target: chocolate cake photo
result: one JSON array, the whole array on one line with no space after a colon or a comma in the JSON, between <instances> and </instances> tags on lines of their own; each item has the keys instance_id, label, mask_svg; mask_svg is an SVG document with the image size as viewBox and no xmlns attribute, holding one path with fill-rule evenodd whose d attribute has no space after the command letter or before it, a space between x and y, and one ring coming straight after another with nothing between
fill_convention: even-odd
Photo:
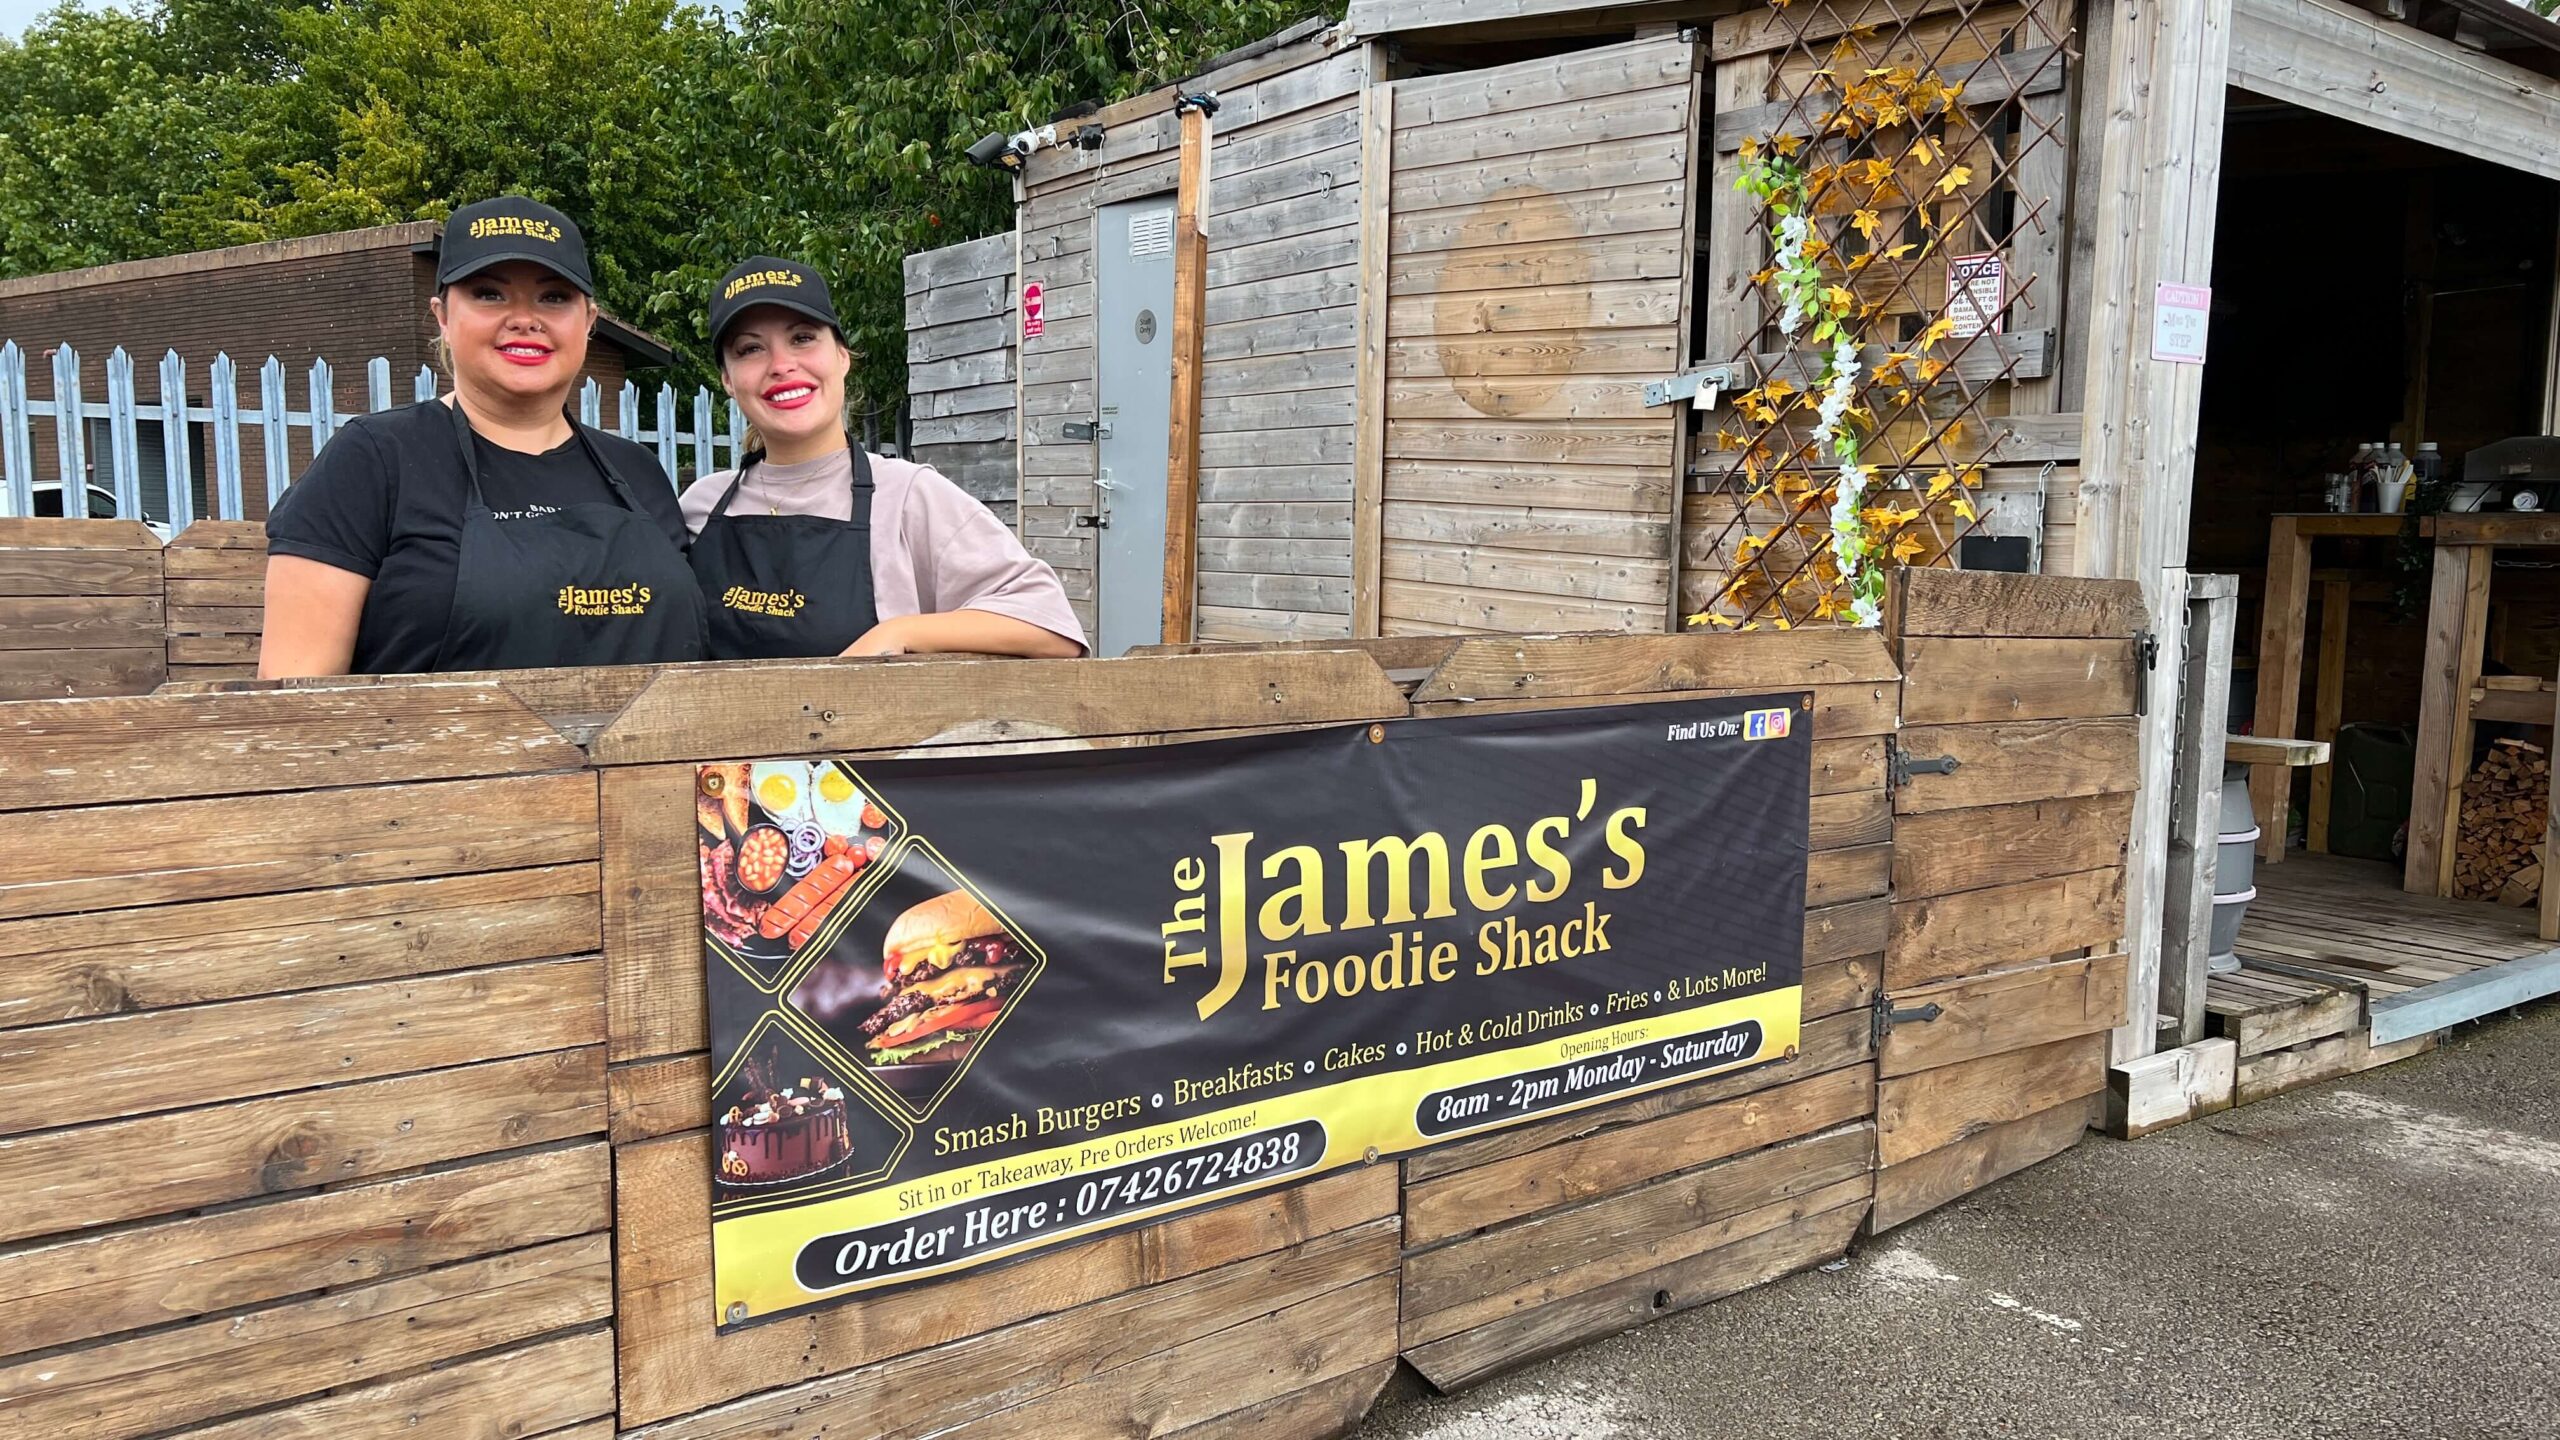
<instances>
[{"instance_id":1,"label":"chocolate cake photo","mask_svg":"<svg viewBox=\"0 0 2560 1440\"><path fill-rule=\"evenodd\" d=\"M778 1056L770 1052L748 1061L715 1125L718 1179L724 1186L749 1187L779 1185L816 1176L844 1165L855 1154L845 1090L822 1074L803 1074L778 1083Z\"/></svg>"}]
</instances>

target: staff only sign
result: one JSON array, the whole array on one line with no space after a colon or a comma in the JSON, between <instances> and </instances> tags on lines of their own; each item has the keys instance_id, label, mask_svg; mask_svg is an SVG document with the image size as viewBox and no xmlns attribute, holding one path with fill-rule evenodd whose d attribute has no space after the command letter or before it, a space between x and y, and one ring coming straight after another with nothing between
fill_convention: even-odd
<instances>
[{"instance_id":1,"label":"staff only sign","mask_svg":"<svg viewBox=\"0 0 2560 1440\"><path fill-rule=\"evenodd\" d=\"M714 1241L718 1322L726 1326L996 1261L1471 1134L1786 1057L1797 1047L1810 770L1809 698L1782 696L1399 722L1111 751L887 762L796 761L702 766L697 801L713 1068Z\"/></svg>"}]
</instances>

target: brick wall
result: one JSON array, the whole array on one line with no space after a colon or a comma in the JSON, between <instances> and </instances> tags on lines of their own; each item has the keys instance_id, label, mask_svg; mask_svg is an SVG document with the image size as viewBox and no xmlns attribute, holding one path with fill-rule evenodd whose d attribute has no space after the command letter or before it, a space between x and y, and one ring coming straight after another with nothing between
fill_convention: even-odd
<instances>
[{"instance_id":1,"label":"brick wall","mask_svg":"<svg viewBox=\"0 0 2560 1440\"><path fill-rule=\"evenodd\" d=\"M31 397L52 396L52 351L67 342L81 355L82 393L94 417L105 414L107 356L118 344L127 348L135 363L138 401L158 402L158 361L171 348L187 361L190 404L207 404L210 365L217 353L228 353L237 367L237 401L245 411L259 405L258 369L269 354L284 363L288 408L307 409L310 364L323 357L333 366L336 409L346 415L367 409L365 362L378 355L391 361L394 403L407 402L418 366L428 362L436 332L427 304L433 293L432 259L414 252L435 226L419 224L105 267L63 275L0 282L0 339L15 339L25 353ZM264 516L266 454L261 436L244 428L240 443L247 516ZM584 373L604 386L608 424L616 414L613 396L627 374L627 356L617 346L592 344ZM52 421L32 421L36 479L60 479ZM145 435L144 490L155 496L166 484L151 458L159 453L157 435ZM308 432L295 432L289 441L289 472L298 475L311 459ZM210 427L198 426L193 446L200 461L210 461ZM93 483L106 484L102 456L91 455Z\"/></svg>"}]
</instances>

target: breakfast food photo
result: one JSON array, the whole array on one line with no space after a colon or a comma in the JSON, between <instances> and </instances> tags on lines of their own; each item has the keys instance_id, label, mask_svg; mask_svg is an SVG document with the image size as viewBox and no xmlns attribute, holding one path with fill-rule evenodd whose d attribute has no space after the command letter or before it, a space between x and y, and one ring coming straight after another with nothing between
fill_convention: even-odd
<instances>
[{"instance_id":1,"label":"breakfast food photo","mask_svg":"<svg viewBox=\"0 0 2560 1440\"><path fill-rule=\"evenodd\" d=\"M897 821L868 797L844 768L835 762L773 761L703 765L697 774L697 838L706 934L736 962L769 986L805 954L897 838Z\"/></svg>"}]
</instances>

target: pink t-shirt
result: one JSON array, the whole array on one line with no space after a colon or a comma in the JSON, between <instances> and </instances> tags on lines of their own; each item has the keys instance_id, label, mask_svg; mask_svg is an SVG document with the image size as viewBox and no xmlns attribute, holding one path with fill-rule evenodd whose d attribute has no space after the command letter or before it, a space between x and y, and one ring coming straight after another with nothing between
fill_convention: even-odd
<instances>
[{"instance_id":1,"label":"pink t-shirt","mask_svg":"<svg viewBox=\"0 0 2560 1440\"><path fill-rule=\"evenodd\" d=\"M874 484L870 538L875 605L880 619L972 609L1016 618L1084 645L1086 639L1054 569L1026 552L1016 538L988 509L930 466L872 454L868 459ZM729 514L789 514L848 520L851 515L851 451L841 450L815 460L788 465L757 462ZM687 528L698 535L736 475L726 470L699 478L681 494L680 504Z\"/></svg>"}]
</instances>

